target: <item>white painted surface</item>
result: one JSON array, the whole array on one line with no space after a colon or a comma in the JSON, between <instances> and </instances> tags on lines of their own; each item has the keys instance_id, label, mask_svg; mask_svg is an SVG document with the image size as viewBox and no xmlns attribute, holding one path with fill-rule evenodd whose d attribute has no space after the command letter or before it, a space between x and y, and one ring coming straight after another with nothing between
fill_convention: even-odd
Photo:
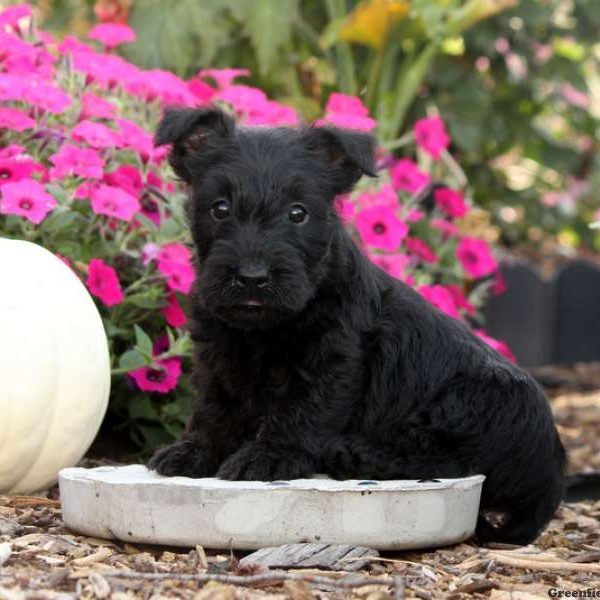
<instances>
[{"instance_id":1,"label":"white painted surface","mask_svg":"<svg viewBox=\"0 0 600 600\"><path fill-rule=\"evenodd\" d=\"M59 479L63 518L69 528L90 535L127 541L192 547L197 544L210 548L229 548L252 549L294 542L315 542L363 545L382 550L388 550L440 546L463 541L474 533L484 476L440 480L436 482L398 481L363 482L322 479L304 479L285 482L232 482L211 478L162 477L139 464L124 467L72 468L62 470Z\"/></svg>"}]
</instances>

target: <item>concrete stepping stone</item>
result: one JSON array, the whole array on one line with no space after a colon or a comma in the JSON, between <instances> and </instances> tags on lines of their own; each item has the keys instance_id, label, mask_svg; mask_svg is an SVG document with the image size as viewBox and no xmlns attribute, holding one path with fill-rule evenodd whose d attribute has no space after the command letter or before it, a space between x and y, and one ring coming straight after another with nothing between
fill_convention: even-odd
<instances>
[{"instance_id":1,"label":"concrete stepping stone","mask_svg":"<svg viewBox=\"0 0 600 600\"><path fill-rule=\"evenodd\" d=\"M394 550L440 546L461 542L474 533L484 475L478 475L459 479L383 481L338 481L322 478L266 482L243 481L233 482L212 478L163 477L138 464L120 467L76 468L63 469L59 475L60 494L64 523L73 530L92 536L142 543L193 547L197 544L214 549L252 549L296 543L344 544L386 550Z\"/></svg>"}]
</instances>

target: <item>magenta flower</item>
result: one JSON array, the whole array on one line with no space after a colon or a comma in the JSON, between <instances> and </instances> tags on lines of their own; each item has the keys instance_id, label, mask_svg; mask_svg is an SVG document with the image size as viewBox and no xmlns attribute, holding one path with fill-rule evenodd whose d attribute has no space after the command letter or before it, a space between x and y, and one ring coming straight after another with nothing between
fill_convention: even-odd
<instances>
[{"instance_id":1,"label":"magenta flower","mask_svg":"<svg viewBox=\"0 0 600 600\"><path fill-rule=\"evenodd\" d=\"M468 208L461 193L453 189L444 187L435 189L434 194L434 200L438 208L452 218L459 218L464 216L468 212Z\"/></svg>"},{"instance_id":2,"label":"magenta flower","mask_svg":"<svg viewBox=\"0 0 600 600\"><path fill-rule=\"evenodd\" d=\"M246 77L250 75L250 71L248 69L238 68L225 68L223 69L206 69L199 71L198 76L201 78L211 77L216 83L218 88L222 89L230 86L233 80L241 76Z\"/></svg>"},{"instance_id":3,"label":"magenta flower","mask_svg":"<svg viewBox=\"0 0 600 600\"><path fill-rule=\"evenodd\" d=\"M133 217L140 209L140 204L137 198L119 187L103 184L101 184L92 190L90 195L92 210L97 214L101 214L116 218L125 221L130 221Z\"/></svg>"},{"instance_id":4,"label":"magenta flower","mask_svg":"<svg viewBox=\"0 0 600 600\"><path fill-rule=\"evenodd\" d=\"M361 208L368 208L374 206L384 206L394 210L398 205L398 197L392 186L386 183L378 189L365 191L358 196L356 200L357 205Z\"/></svg>"},{"instance_id":5,"label":"magenta flower","mask_svg":"<svg viewBox=\"0 0 600 600\"><path fill-rule=\"evenodd\" d=\"M135 198L139 198L144 185L140 171L132 165L121 165L113 171L104 174L103 178L103 182L111 186L122 188L122 189Z\"/></svg>"},{"instance_id":6,"label":"magenta flower","mask_svg":"<svg viewBox=\"0 0 600 600\"><path fill-rule=\"evenodd\" d=\"M160 250L157 257L157 268L162 274L166 276L166 282L169 289L187 294L191 289L195 276L191 260L192 255L189 249L180 244L172 243L163 246Z\"/></svg>"},{"instance_id":7,"label":"magenta flower","mask_svg":"<svg viewBox=\"0 0 600 600\"><path fill-rule=\"evenodd\" d=\"M29 129L34 128L36 124L34 119L30 117L23 111L13 108L0 108L0 129L9 129L20 132Z\"/></svg>"},{"instance_id":8,"label":"magenta flower","mask_svg":"<svg viewBox=\"0 0 600 600\"><path fill-rule=\"evenodd\" d=\"M398 190L403 190L413 194L418 192L431 182L431 180L428 174L420 170L416 164L411 159L399 159L393 166L391 170L391 175L393 186Z\"/></svg>"},{"instance_id":9,"label":"magenta flower","mask_svg":"<svg viewBox=\"0 0 600 600\"><path fill-rule=\"evenodd\" d=\"M423 240L416 238L410 238L406 237L405 243L408 250L420 258L424 262L433 264L439 262L439 257L435 253Z\"/></svg>"},{"instance_id":10,"label":"magenta flower","mask_svg":"<svg viewBox=\"0 0 600 600\"><path fill-rule=\"evenodd\" d=\"M40 167L30 159L12 158L0 158L0 187L8 183L25 179L29 179L36 170Z\"/></svg>"},{"instance_id":11,"label":"magenta flower","mask_svg":"<svg viewBox=\"0 0 600 600\"><path fill-rule=\"evenodd\" d=\"M68 144L62 144L58 152L48 157L54 166L51 172L51 177L61 179L70 175L100 179L103 173L104 161L95 149L87 148L80 148L76 146Z\"/></svg>"},{"instance_id":12,"label":"magenta flower","mask_svg":"<svg viewBox=\"0 0 600 600\"><path fill-rule=\"evenodd\" d=\"M84 119L92 117L106 119L114 119L116 108L112 103L100 97L95 95L90 92L85 92L82 98L82 106L80 116L80 118Z\"/></svg>"},{"instance_id":13,"label":"magenta flower","mask_svg":"<svg viewBox=\"0 0 600 600\"><path fill-rule=\"evenodd\" d=\"M438 230L442 233L442 239L446 239L449 237L459 236L459 230L457 226L449 221L445 219L441 219L437 218L431 220L431 226Z\"/></svg>"},{"instance_id":14,"label":"magenta flower","mask_svg":"<svg viewBox=\"0 0 600 600\"><path fill-rule=\"evenodd\" d=\"M351 223L355 216L356 212L356 204L346 196L342 196L337 198L336 198L334 206L336 212L342 221L346 224Z\"/></svg>"},{"instance_id":15,"label":"magenta flower","mask_svg":"<svg viewBox=\"0 0 600 600\"><path fill-rule=\"evenodd\" d=\"M173 73L160 69L155 69L147 71L139 70L122 82L123 86L128 93L149 102L157 99L164 105L176 105L194 106L196 103L196 98L189 88L187 83Z\"/></svg>"},{"instance_id":16,"label":"magenta flower","mask_svg":"<svg viewBox=\"0 0 600 600\"><path fill-rule=\"evenodd\" d=\"M139 368L128 373L129 376L133 378L137 385L142 391L155 392L166 394L176 388L179 379L181 375L181 358L174 357L155 361L153 365L146 367Z\"/></svg>"},{"instance_id":17,"label":"magenta flower","mask_svg":"<svg viewBox=\"0 0 600 600\"><path fill-rule=\"evenodd\" d=\"M118 135L117 132L103 124L88 120L84 120L75 125L71 131L71 135L74 140L79 142L83 142L96 149L115 148L120 146L122 137Z\"/></svg>"},{"instance_id":18,"label":"magenta flower","mask_svg":"<svg viewBox=\"0 0 600 600\"><path fill-rule=\"evenodd\" d=\"M136 37L135 31L126 25L113 23L102 23L94 26L88 34L88 38L94 40L98 41L104 45L109 50L114 48L124 43L129 43L135 41Z\"/></svg>"},{"instance_id":19,"label":"magenta flower","mask_svg":"<svg viewBox=\"0 0 600 600\"><path fill-rule=\"evenodd\" d=\"M215 95L216 91L214 88L199 79L191 79L187 84L188 89L196 99L197 104L200 106L210 103Z\"/></svg>"},{"instance_id":20,"label":"magenta flower","mask_svg":"<svg viewBox=\"0 0 600 600\"><path fill-rule=\"evenodd\" d=\"M327 123L340 127L368 131L373 130L377 124L375 120L369 117L367 108L358 97L343 94L334 92L329 97L325 110L325 118L318 124Z\"/></svg>"},{"instance_id":21,"label":"magenta flower","mask_svg":"<svg viewBox=\"0 0 600 600\"><path fill-rule=\"evenodd\" d=\"M99 259L92 259L89 264L88 277L87 276L86 284L91 294L99 298L103 303L109 307L123 302L124 296L116 271Z\"/></svg>"},{"instance_id":22,"label":"magenta flower","mask_svg":"<svg viewBox=\"0 0 600 600\"><path fill-rule=\"evenodd\" d=\"M152 153L154 148L152 136L134 122L124 119L117 119L117 124L119 128L120 143L123 148L131 149L137 152L143 160L147 160Z\"/></svg>"},{"instance_id":23,"label":"magenta flower","mask_svg":"<svg viewBox=\"0 0 600 600\"><path fill-rule=\"evenodd\" d=\"M162 308L161 312L170 326L177 328L182 327L187 321L187 317L180 304L175 293L170 291L167 295L167 305Z\"/></svg>"},{"instance_id":24,"label":"magenta flower","mask_svg":"<svg viewBox=\"0 0 600 600\"><path fill-rule=\"evenodd\" d=\"M430 285L432 286L423 285L416 289L427 301L443 312L456 319L460 319L461 317L454 302L452 295L443 285Z\"/></svg>"},{"instance_id":25,"label":"magenta flower","mask_svg":"<svg viewBox=\"0 0 600 600\"><path fill-rule=\"evenodd\" d=\"M489 346L500 353L510 361L516 364L516 358L510 350L508 346L504 341L498 340L492 337L487 334L482 330L476 330L473 332Z\"/></svg>"},{"instance_id":26,"label":"magenta flower","mask_svg":"<svg viewBox=\"0 0 600 600\"><path fill-rule=\"evenodd\" d=\"M391 252L397 251L402 241L406 236L408 232L408 227L397 217L392 209L384 206L375 206L359 211L355 221L355 224L364 242L369 246Z\"/></svg>"},{"instance_id":27,"label":"magenta flower","mask_svg":"<svg viewBox=\"0 0 600 600\"><path fill-rule=\"evenodd\" d=\"M87 74L87 79L90 83L94 82L103 89L120 84L124 84L135 79L140 72L139 68L127 62L119 56L100 53L86 49L75 48L71 51L74 70Z\"/></svg>"},{"instance_id":28,"label":"magenta flower","mask_svg":"<svg viewBox=\"0 0 600 600\"><path fill-rule=\"evenodd\" d=\"M411 260L406 254L393 254L391 255L375 254L370 255L370 260L379 267L393 277L404 281L405 270Z\"/></svg>"},{"instance_id":29,"label":"magenta flower","mask_svg":"<svg viewBox=\"0 0 600 600\"><path fill-rule=\"evenodd\" d=\"M12 214L24 217L36 225L40 223L46 216L51 211L57 206L56 200L45 189L40 183L30 179L23 179L23 180L11 182L4 184L1 189L0 208L0 213L5 214Z\"/></svg>"},{"instance_id":30,"label":"magenta flower","mask_svg":"<svg viewBox=\"0 0 600 600\"><path fill-rule=\"evenodd\" d=\"M415 223L420 221L424 219L426 215L427 214L423 211L415 209L410 209L407 215L406 216L406 220L410 223Z\"/></svg>"},{"instance_id":31,"label":"magenta flower","mask_svg":"<svg viewBox=\"0 0 600 600\"><path fill-rule=\"evenodd\" d=\"M9 6L0 12L0 28L7 26L17 28L20 20L24 18L30 18L32 13L31 8L27 3L11 6Z\"/></svg>"},{"instance_id":32,"label":"magenta flower","mask_svg":"<svg viewBox=\"0 0 600 600\"><path fill-rule=\"evenodd\" d=\"M465 237L459 243L456 252L456 254L464 269L472 278L480 278L491 274L499 267L491 252L488 243L484 240Z\"/></svg>"},{"instance_id":33,"label":"magenta flower","mask_svg":"<svg viewBox=\"0 0 600 600\"><path fill-rule=\"evenodd\" d=\"M451 295L455 304L457 308L464 310L468 314L472 316L476 315L476 310L472 303L466 298L458 284L454 284L450 285L447 285L446 288Z\"/></svg>"},{"instance_id":34,"label":"magenta flower","mask_svg":"<svg viewBox=\"0 0 600 600\"><path fill-rule=\"evenodd\" d=\"M71 106L72 101L69 95L60 88L38 77L28 77L22 98L19 98L32 105L54 114L58 114L62 113Z\"/></svg>"},{"instance_id":35,"label":"magenta flower","mask_svg":"<svg viewBox=\"0 0 600 600\"><path fill-rule=\"evenodd\" d=\"M415 124L413 130L416 142L419 146L436 160L439 160L443 151L449 146L450 140L446 130L445 125L442 119L438 117L419 119Z\"/></svg>"}]
</instances>

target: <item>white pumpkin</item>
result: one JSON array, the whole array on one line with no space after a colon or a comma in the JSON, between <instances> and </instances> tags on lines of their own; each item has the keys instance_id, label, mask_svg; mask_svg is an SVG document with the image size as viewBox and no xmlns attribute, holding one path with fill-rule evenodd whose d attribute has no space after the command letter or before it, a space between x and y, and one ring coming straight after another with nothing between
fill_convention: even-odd
<instances>
[{"instance_id":1,"label":"white pumpkin","mask_svg":"<svg viewBox=\"0 0 600 600\"><path fill-rule=\"evenodd\" d=\"M0 493L29 493L47 488L55 482L60 469L75 465L88 449L98 431L107 407L110 388L110 364L108 346L101 318L87 290L70 268L50 252L30 242L0 239Z\"/></svg>"}]
</instances>

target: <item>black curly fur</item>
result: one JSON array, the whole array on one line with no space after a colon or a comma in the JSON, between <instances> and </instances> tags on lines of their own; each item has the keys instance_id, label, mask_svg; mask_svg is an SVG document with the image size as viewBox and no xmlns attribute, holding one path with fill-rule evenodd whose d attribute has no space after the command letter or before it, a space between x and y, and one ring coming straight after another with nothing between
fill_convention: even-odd
<instances>
[{"instance_id":1,"label":"black curly fur","mask_svg":"<svg viewBox=\"0 0 600 600\"><path fill-rule=\"evenodd\" d=\"M216 476L227 479L281 480L326 473L335 478L388 479L446 478L485 473L481 509L504 512L504 524L495 528L481 516L476 533L481 542L531 543L551 518L562 496L565 457L546 398L532 378L477 339L465 325L439 312L409 287L373 266L349 237L333 209L333 196L349 190L363 173L374 174L374 139L364 134L334 129L241 129L226 115L214 109L168 111L157 132L157 143L174 143L170 159L177 174L189 184L189 218L197 255L197 281L192 304L191 333L195 344L197 404L195 412L181 440L156 452L149 465L163 475ZM260 287L237 285L238 271L250 263L268 269L269 281ZM218 222L211 214L211 205L221 197L231 204L232 216ZM309 220L299 226L287 218L290 204L305 205Z\"/></svg>"}]
</instances>

